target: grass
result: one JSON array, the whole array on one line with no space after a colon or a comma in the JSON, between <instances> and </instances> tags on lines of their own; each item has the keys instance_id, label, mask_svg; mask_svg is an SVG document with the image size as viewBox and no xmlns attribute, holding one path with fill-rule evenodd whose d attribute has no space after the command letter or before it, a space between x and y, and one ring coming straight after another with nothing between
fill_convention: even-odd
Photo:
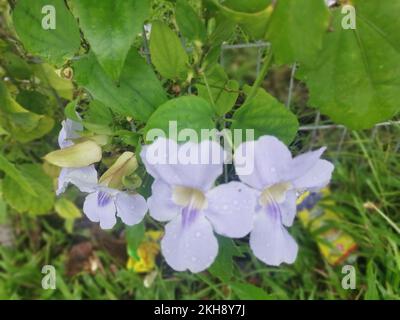
<instances>
[{"instance_id":1,"label":"grass","mask_svg":"<svg viewBox=\"0 0 400 320\"><path fill-rule=\"evenodd\" d=\"M148 289L144 284L145 276L127 270L120 258L102 246L92 229L78 227L73 234L66 233L58 219L50 216L40 218L14 214L11 218L17 241L13 248L0 247L0 298L8 299L208 299L260 298L277 299L400 299L400 238L397 230L400 224L400 156L394 151L399 135L399 128L386 129L381 128L372 139L369 132L353 132L348 134L340 154L328 153L328 157L337 159L331 197L335 203L332 209L341 216L340 223L332 221L332 226L343 230L354 238L359 247L355 254L356 290L344 290L341 285L342 277L341 266L331 267L322 257L310 232L297 220L291 230L300 247L298 259L294 265L275 268L264 265L250 255L235 260L232 280L222 281L208 272L198 274L174 273L160 258L155 279ZM82 241L93 242L92 263L93 272L82 271L70 277L66 275L70 249L73 245ZM53 264L58 272L56 290L42 290L41 285L42 275L40 271L44 264ZM317 136L317 142L327 144L334 151L333 142L338 140L334 133ZM245 242L239 242L239 249L246 253L248 248Z\"/></svg>"}]
</instances>

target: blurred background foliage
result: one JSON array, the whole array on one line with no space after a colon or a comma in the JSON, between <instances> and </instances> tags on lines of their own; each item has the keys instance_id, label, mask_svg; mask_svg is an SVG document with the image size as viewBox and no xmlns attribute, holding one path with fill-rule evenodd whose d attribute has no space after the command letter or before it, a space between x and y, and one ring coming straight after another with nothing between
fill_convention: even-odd
<instances>
[{"instance_id":1,"label":"blurred background foliage","mask_svg":"<svg viewBox=\"0 0 400 320\"><path fill-rule=\"evenodd\" d=\"M400 127L396 125L369 130L344 132L334 129L300 132L290 147L295 152L322 145L328 146L328 156L336 165L328 206L340 219L326 221L323 230L312 231L297 219L291 232L301 247L299 257L294 265L275 268L260 263L250 253L245 239L234 244L223 238L219 239L225 248L209 271L198 274L173 272L159 256L158 236L144 230L160 230L160 225L149 218L141 225L125 229L121 224L111 232L104 232L84 218L81 213L82 197L76 188L71 188L63 196L56 198L54 192L59 169L42 161L42 157L55 148L61 121L66 117L73 117L76 109L83 116L86 135L107 135L112 142L104 148L105 156L102 166L107 167L124 148L138 145L139 137L130 130L137 124L113 111L97 100L91 100L89 95L73 81L73 70L69 63L56 67L26 52L15 32L10 12L16 1L0 0L0 270L0 298L5 299L400 299L400 239L397 227L400 223L400 166L399 145ZM355 290L343 290L341 264L332 266L320 252L318 246L318 233L330 229L340 230L351 236L358 248L347 261L356 267L357 285ZM225 50L222 63L228 78L234 78L240 87L255 81L259 67L260 49L251 47ZM274 65L261 86L283 104L287 103L291 70L288 66ZM307 104L309 93L303 81L293 80L291 110L297 117L301 125L313 125L316 111ZM162 20L173 30L178 31L175 15L175 1L153 0L148 21ZM228 30L224 44L248 43L251 39L245 23ZM41 268L47 264L55 265L57 272L57 290L43 290ZM185 81L173 81L162 78L161 82L169 98L191 89ZM147 193L151 182L146 174L140 171L125 185L141 185L141 193ZM198 15L202 12L200 1L187 1ZM144 52L142 36L138 36L132 44ZM208 58L218 60L221 52L210 49ZM331 123L327 117L321 116L319 124ZM80 54L89 45L82 39ZM236 107L243 103L243 95L238 96ZM195 88L201 93L201 83Z\"/></svg>"}]
</instances>

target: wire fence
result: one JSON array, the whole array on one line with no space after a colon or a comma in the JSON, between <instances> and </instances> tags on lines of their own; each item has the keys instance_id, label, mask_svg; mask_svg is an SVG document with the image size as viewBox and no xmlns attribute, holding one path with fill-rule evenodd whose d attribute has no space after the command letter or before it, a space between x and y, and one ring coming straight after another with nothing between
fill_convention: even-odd
<instances>
[{"instance_id":1,"label":"wire fence","mask_svg":"<svg viewBox=\"0 0 400 320\"><path fill-rule=\"evenodd\" d=\"M319 111L315 112L314 120L312 123L304 124L299 127L299 132L310 134L310 139L309 150L314 147L318 134L322 130L333 130L335 131L340 130L341 132L337 141L336 154L337 154L341 151L346 138L350 131L345 126L332 123L321 123L321 115ZM252 43L226 44L221 45L220 63L223 67L225 63L225 52L229 50L247 49L252 48L257 50L256 72L256 76L258 76L260 71L265 50L270 44L267 42L260 41ZM293 92L295 85L295 78L297 67L294 63L291 67L290 79L288 85L288 95L286 101L286 107L291 110L292 104ZM371 131L370 139L374 139L378 132L379 128L388 127L400 126L400 121L386 121L375 125ZM148 63L151 62L150 52L147 37L143 37L144 52ZM400 134L399 136L393 152L398 152L400 149ZM144 28L143 30L144 34L146 34Z\"/></svg>"}]
</instances>

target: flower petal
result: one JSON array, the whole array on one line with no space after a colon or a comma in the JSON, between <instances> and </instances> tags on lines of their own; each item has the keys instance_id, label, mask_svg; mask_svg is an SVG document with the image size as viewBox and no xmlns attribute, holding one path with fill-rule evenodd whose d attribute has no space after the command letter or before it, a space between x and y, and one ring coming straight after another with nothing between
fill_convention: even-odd
<instances>
[{"instance_id":1,"label":"flower petal","mask_svg":"<svg viewBox=\"0 0 400 320\"><path fill-rule=\"evenodd\" d=\"M58 143L60 147L61 148L65 148L73 145L74 143L70 140L72 139L76 139L80 137L77 132L82 131L83 127L81 123L68 119L63 121L62 122L62 128L59 133L58 139Z\"/></svg>"},{"instance_id":2,"label":"flower petal","mask_svg":"<svg viewBox=\"0 0 400 320\"><path fill-rule=\"evenodd\" d=\"M85 192L93 192L97 183L97 172L94 165L78 168L62 168L58 180L58 188L55 194L59 195L65 191L69 183L71 183L78 187L80 191Z\"/></svg>"},{"instance_id":3,"label":"flower petal","mask_svg":"<svg viewBox=\"0 0 400 320\"><path fill-rule=\"evenodd\" d=\"M321 147L320 149L313 151L307 152L297 156L292 160L287 172L285 176L285 180L290 181L294 180L302 176L312 169L320 159L321 155L323 154L327 147Z\"/></svg>"},{"instance_id":4,"label":"flower petal","mask_svg":"<svg viewBox=\"0 0 400 320\"><path fill-rule=\"evenodd\" d=\"M230 183L217 186L207 193L208 206L204 213L206 217L210 220L216 233L229 237L236 238L243 237L249 233L253 227L253 222L254 212L256 205L257 194L254 190L239 182L230 182Z\"/></svg>"},{"instance_id":5,"label":"flower petal","mask_svg":"<svg viewBox=\"0 0 400 320\"><path fill-rule=\"evenodd\" d=\"M147 203L149 208L149 212L151 216L155 219L159 221L169 221L179 214L181 212L182 208L175 204L172 200L172 188L167 184L160 180L155 180L152 185L152 195L148 198Z\"/></svg>"},{"instance_id":6,"label":"flower petal","mask_svg":"<svg viewBox=\"0 0 400 320\"><path fill-rule=\"evenodd\" d=\"M104 192L100 191L89 194L86 198L83 206L83 210L86 216L93 222L100 222L101 229L110 229L115 225L116 221L115 213L116 211L115 205L110 195Z\"/></svg>"},{"instance_id":7,"label":"flower petal","mask_svg":"<svg viewBox=\"0 0 400 320\"><path fill-rule=\"evenodd\" d=\"M280 208L281 214L282 224L288 227L292 226L297 210L296 202L297 198L296 191L294 190L288 190L285 195L285 199L283 202L278 204Z\"/></svg>"},{"instance_id":8,"label":"flower petal","mask_svg":"<svg viewBox=\"0 0 400 320\"><path fill-rule=\"evenodd\" d=\"M318 160L316 164L305 174L293 181L292 182L293 186L297 189L306 189L314 191L314 190L318 190L324 187L328 184L331 179L334 168L333 164L328 161L324 160Z\"/></svg>"},{"instance_id":9,"label":"flower petal","mask_svg":"<svg viewBox=\"0 0 400 320\"><path fill-rule=\"evenodd\" d=\"M271 136L264 136L255 141L251 141L243 143L235 150L235 168L240 180L254 188L261 190L267 187L280 182L285 182L283 178L291 162L292 157L290 152L286 145L276 138Z\"/></svg>"},{"instance_id":10,"label":"flower petal","mask_svg":"<svg viewBox=\"0 0 400 320\"><path fill-rule=\"evenodd\" d=\"M211 188L218 176L222 174L223 167L224 153L220 145L213 141L205 140L200 143L195 143L189 142L178 145L175 141L161 137L148 146L144 146L141 153L141 158L145 165L148 172L156 179L160 179L172 186L185 186L205 191Z\"/></svg>"},{"instance_id":11,"label":"flower petal","mask_svg":"<svg viewBox=\"0 0 400 320\"><path fill-rule=\"evenodd\" d=\"M195 273L205 270L212 264L218 253L218 243L211 226L210 222L202 215L198 214L194 220L189 223L183 223L183 215L179 215L167 224L165 228L165 235L161 242L161 249L166 261L174 270L183 271L187 269Z\"/></svg>"},{"instance_id":12,"label":"flower petal","mask_svg":"<svg viewBox=\"0 0 400 320\"><path fill-rule=\"evenodd\" d=\"M129 194L125 192L119 192L116 196L115 200L115 204L117 209L117 216L119 216L126 225L134 225L140 223L143 219L147 211L147 205L146 201L142 195L138 194Z\"/></svg>"},{"instance_id":13,"label":"flower petal","mask_svg":"<svg viewBox=\"0 0 400 320\"><path fill-rule=\"evenodd\" d=\"M46 161L54 165L64 168L79 168L90 165L101 160L102 156L102 151L100 146L93 141L87 140L88 141L81 142L65 148L50 152L43 157Z\"/></svg>"},{"instance_id":14,"label":"flower petal","mask_svg":"<svg viewBox=\"0 0 400 320\"><path fill-rule=\"evenodd\" d=\"M278 218L264 209L262 209L257 215L255 221L254 228L250 235L250 246L255 256L268 265L277 266L284 262L290 264L294 262L296 258L298 250L297 244L295 241L287 231Z\"/></svg>"}]
</instances>

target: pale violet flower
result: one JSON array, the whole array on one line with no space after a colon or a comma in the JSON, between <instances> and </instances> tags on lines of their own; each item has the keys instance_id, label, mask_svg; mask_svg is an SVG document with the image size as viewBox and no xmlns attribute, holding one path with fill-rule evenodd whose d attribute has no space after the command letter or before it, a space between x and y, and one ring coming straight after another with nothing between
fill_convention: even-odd
<instances>
[{"instance_id":1,"label":"pale violet flower","mask_svg":"<svg viewBox=\"0 0 400 320\"><path fill-rule=\"evenodd\" d=\"M132 194L108 187L106 183L99 183L97 172L93 164L85 167L77 168L62 168L58 180L58 187L57 194L64 192L69 183L73 184L83 192L89 193L86 198L84 203L83 210L87 217L93 222L100 222L101 229L110 229L116 224L116 214L126 225L133 225L142 221L147 211L147 206L146 201L140 194ZM68 119L62 122L62 129L59 134L58 141L60 148L63 149L71 146L75 143L72 140L80 137L79 132L83 130L83 126L79 123Z\"/></svg>"},{"instance_id":2,"label":"pale violet flower","mask_svg":"<svg viewBox=\"0 0 400 320\"><path fill-rule=\"evenodd\" d=\"M311 190L317 190L329 184L334 167L329 161L319 159L325 148L305 153L293 158L288 148L276 138L271 136L264 136L255 141L242 143L235 152L241 155L245 155L253 164L254 170L249 174L241 174L240 168L236 167L240 180L258 191L258 199L254 227L250 235L250 246L255 256L268 265L278 266L282 263L293 263L297 257L298 247L295 241L285 228L292 225L296 212L296 191Z\"/></svg>"},{"instance_id":3,"label":"pale violet flower","mask_svg":"<svg viewBox=\"0 0 400 320\"><path fill-rule=\"evenodd\" d=\"M139 194L132 194L104 186L100 184L93 185L93 187L90 194L86 196L83 207L83 210L86 216L93 222L100 222L100 227L103 229L111 229L116 223L116 216L120 217L123 223L130 226L140 223L143 219L147 211L147 203L143 196Z\"/></svg>"},{"instance_id":4,"label":"pale violet flower","mask_svg":"<svg viewBox=\"0 0 400 320\"><path fill-rule=\"evenodd\" d=\"M76 185L82 192L90 192L92 185L96 184L97 180L97 173L93 165L89 165L81 168L62 168L58 180L58 188L55 194L59 195L65 191L69 183ZM62 128L59 133L58 140L59 147L63 149L74 145L73 139L76 139L80 137L79 132L83 131L83 127L81 123L69 119L62 121Z\"/></svg>"},{"instance_id":5,"label":"pale violet flower","mask_svg":"<svg viewBox=\"0 0 400 320\"><path fill-rule=\"evenodd\" d=\"M190 270L192 272L199 272L206 269L212 264L218 253L218 243L214 232L227 237L238 238L246 236L251 230L253 226L254 210L256 202L256 194L252 189L239 182L232 182L214 187L215 181L223 173L223 166L224 152L218 143L206 140L200 143L189 142L178 145L174 141L159 137L154 143L143 147L141 157L147 170L155 179L152 186L152 196L148 199L149 213L155 219L162 222L169 221L165 228L165 234L161 242L161 249L167 263L174 269L178 271ZM175 158L169 153L177 151L177 162L166 161L154 162L154 154L165 160ZM203 161L194 161L188 162L184 159L184 155L191 155L202 157ZM212 159L215 155L219 155L218 160Z\"/></svg>"}]
</instances>

